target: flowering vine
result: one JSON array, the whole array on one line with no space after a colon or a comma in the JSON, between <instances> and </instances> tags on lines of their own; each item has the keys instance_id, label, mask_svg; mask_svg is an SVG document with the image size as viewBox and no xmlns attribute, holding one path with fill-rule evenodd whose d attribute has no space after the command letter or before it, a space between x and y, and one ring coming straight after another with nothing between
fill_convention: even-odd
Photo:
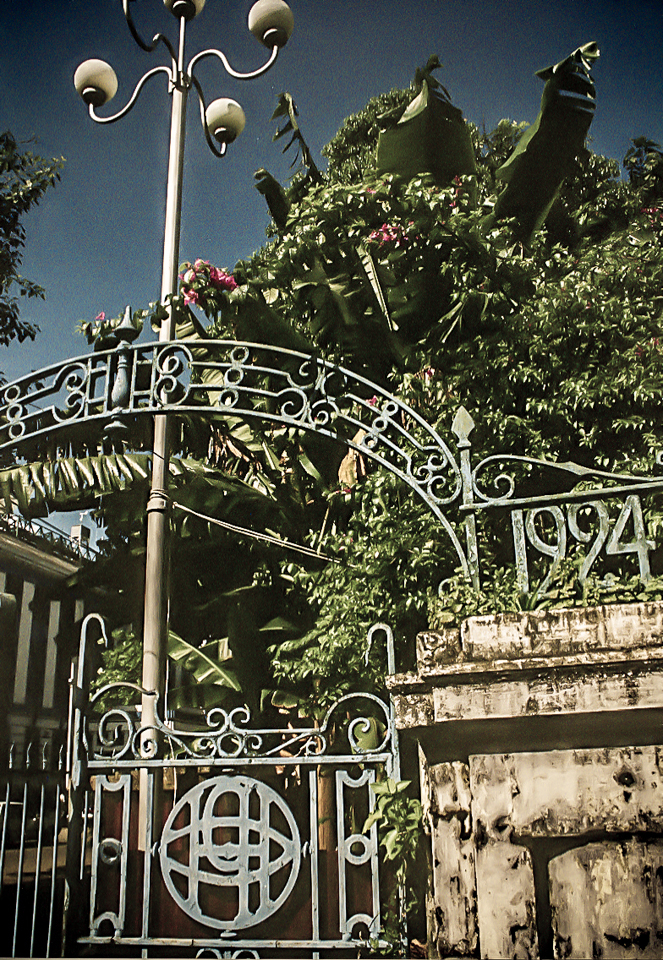
<instances>
[{"instance_id":1,"label":"flowering vine","mask_svg":"<svg viewBox=\"0 0 663 960\"><path fill-rule=\"evenodd\" d=\"M401 224L395 224L383 223L381 227L371 232L369 236L369 241L376 242L382 247L393 243L395 247L399 248L408 246L411 239ZM408 226L413 226L413 221L409 221Z\"/></svg>"},{"instance_id":2,"label":"flowering vine","mask_svg":"<svg viewBox=\"0 0 663 960\"><path fill-rule=\"evenodd\" d=\"M197 258L193 264L186 262L182 265L182 273L178 274L181 282L180 289L185 305L195 305L206 311L217 311L221 305L219 294L223 295L231 292L236 289L238 285L234 277L229 273L212 265L207 261Z\"/></svg>"}]
</instances>

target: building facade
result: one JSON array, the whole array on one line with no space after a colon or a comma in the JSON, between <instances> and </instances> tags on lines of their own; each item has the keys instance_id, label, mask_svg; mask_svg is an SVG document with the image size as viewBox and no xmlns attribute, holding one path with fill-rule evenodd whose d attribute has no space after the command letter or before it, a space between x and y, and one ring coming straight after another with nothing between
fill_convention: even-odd
<instances>
[{"instance_id":1,"label":"building facade","mask_svg":"<svg viewBox=\"0 0 663 960\"><path fill-rule=\"evenodd\" d=\"M0 655L2 659L2 681L0 685L0 737L5 744L12 745L16 760L23 753L26 744L60 743L66 726L68 683L71 659L75 652L78 634L85 611L84 599L69 584L71 578L92 555L85 536L85 528L74 528L72 537L54 533L15 515L2 514L0 518Z\"/></svg>"}]
</instances>

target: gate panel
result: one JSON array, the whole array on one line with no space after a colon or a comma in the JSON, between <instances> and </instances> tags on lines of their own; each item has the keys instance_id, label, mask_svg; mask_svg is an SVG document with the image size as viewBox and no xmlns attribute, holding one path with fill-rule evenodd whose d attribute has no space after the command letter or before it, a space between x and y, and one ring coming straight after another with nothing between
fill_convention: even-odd
<instances>
[{"instance_id":1,"label":"gate panel","mask_svg":"<svg viewBox=\"0 0 663 960\"><path fill-rule=\"evenodd\" d=\"M329 949L339 956L356 956L357 946L379 938L382 925L377 825L364 832L363 826L376 801L371 785L387 776L398 779L398 759L392 708L373 694L352 694L339 699L319 726L254 729L248 708L210 710L198 729L178 728L157 718L154 729L141 728L139 702L144 690L128 685L113 685L113 695L127 701L100 714L94 705L111 690L105 687L79 715L73 757L81 772L80 790L89 789L89 799L83 803L83 830L88 822L92 831L90 865L86 878L85 929L78 932L79 951L91 946L144 949L155 955L167 949L170 955L231 957L244 950L256 956L318 956ZM367 729L377 732L375 745L367 748L364 738Z\"/></svg>"}]
</instances>

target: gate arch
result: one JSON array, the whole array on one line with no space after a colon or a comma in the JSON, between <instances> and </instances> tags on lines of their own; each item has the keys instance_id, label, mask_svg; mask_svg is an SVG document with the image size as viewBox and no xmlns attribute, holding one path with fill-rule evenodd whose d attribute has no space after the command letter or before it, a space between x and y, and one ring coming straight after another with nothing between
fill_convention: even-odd
<instances>
[{"instance_id":1,"label":"gate arch","mask_svg":"<svg viewBox=\"0 0 663 960\"><path fill-rule=\"evenodd\" d=\"M237 417L299 428L336 440L372 459L408 484L447 531L465 575L476 581L477 572L472 550L465 551L444 509L461 503L463 496L462 436L460 464L444 440L419 413L372 381L318 356L277 346L231 340L184 340L135 344L122 338L115 347L62 361L9 383L0 390L0 451L12 451L19 456L26 443L84 424L97 426L100 436L126 431L126 422L138 417L167 413L215 418Z\"/></svg>"}]
</instances>

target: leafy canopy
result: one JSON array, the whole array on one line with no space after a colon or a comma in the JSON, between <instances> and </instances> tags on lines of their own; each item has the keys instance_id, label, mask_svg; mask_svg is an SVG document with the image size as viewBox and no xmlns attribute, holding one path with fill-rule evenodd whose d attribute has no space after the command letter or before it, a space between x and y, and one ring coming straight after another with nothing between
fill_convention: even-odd
<instances>
[{"instance_id":1,"label":"leafy canopy","mask_svg":"<svg viewBox=\"0 0 663 960\"><path fill-rule=\"evenodd\" d=\"M541 229L529 236L517 219L496 219L494 206L505 186L497 174L516 148L525 126L505 119L489 134L464 123L442 106L449 98L432 83L430 61L411 89L382 95L345 123L326 150L328 170L315 169L292 97L281 97L276 116L299 156L298 171L287 188L260 170L257 183L273 214L270 242L229 274L201 261L184 265L177 308L180 333L202 357L207 337L244 339L315 351L352 368L402 398L448 439L456 409L465 405L477 426L472 435L474 458L505 452L652 475L663 452L659 412L662 392L663 160L659 147L644 138L632 142L623 178L617 162L586 152L571 160ZM173 463L173 498L197 513L173 510L171 624L173 657L207 682L182 687L182 704L242 702L318 715L342 693L381 685L386 658L376 649L366 658L366 631L376 620L392 624L401 668L409 664L416 632L479 610L517 607L522 600L504 568L513 562L503 528L487 519L480 528L484 591L477 598L457 575L454 550L424 507L396 478L371 469L362 457L284 426L261 426L226 417L206 421L178 418ZM145 487L136 455L150 441L137 432L108 473L92 459L97 483L78 493L101 500L109 541L105 562L82 576L114 585L105 602L118 627L140 631ZM452 118L457 157L468 158L463 143L472 145L474 171L441 172L439 165L401 174L398 156L385 162L384 143L417 96L416 117ZM584 603L596 598L620 599L615 558L602 560L590 589L579 591L573 557L560 572L559 601ZM222 529L204 516L314 547L321 557L294 562L288 550ZM29 471L3 479L23 485L26 511L57 506L52 487ZM624 597L656 595L637 584L637 558L622 556ZM663 516L655 502L646 511L647 537L660 540ZM424 145L436 140L427 119L416 126ZM546 559L531 571L534 583L547 575ZM660 549L652 556L652 571L661 573ZM69 468L73 497L77 471Z\"/></svg>"},{"instance_id":2,"label":"leafy canopy","mask_svg":"<svg viewBox=\"0 0 663 960\"><path fill-rule=\"evenodd\" d=\"M27 150L23 150L9 131L0 134L0 344L7 345L16 338L21 342L27 338L35 339L37 328L20 317L20 297L44 297L43 287L19 274L26 237L24 222L25 215L39 202L49 187L57 183L64 162L63 158L47 160Z\"/></svg>"}]
</instances>

